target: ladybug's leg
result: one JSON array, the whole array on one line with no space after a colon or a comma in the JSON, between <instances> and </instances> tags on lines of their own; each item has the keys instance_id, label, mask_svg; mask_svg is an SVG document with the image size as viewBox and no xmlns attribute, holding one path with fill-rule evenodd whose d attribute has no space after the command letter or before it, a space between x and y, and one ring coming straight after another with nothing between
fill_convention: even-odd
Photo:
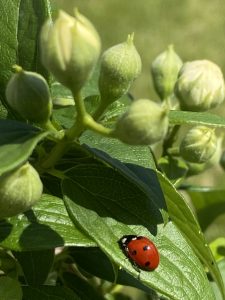
<instances>
[{"instance_id":1,"label":"ladybug's leg","mask_svg":"<svg viewBox=\"0 0 225 300\"><path fill-rule=\"evenodd\" d=\"M138 272L138 276L137 279L140 280L141 271L137 264L133 263L133 268Z\"/></svg>"}]
</instances>

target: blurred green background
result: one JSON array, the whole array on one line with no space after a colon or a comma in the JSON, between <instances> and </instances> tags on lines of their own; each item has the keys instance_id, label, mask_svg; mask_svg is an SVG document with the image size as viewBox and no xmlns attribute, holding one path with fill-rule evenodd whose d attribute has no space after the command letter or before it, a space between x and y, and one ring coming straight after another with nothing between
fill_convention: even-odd
<instances>
[{"instance_id":1,"label":"blurred green background","mask_svg":"<svg viewBox=\"0 0 225 300\"><path fill-rule=\"evenodd\" d=\"M123 0L51 0L55 9L62 8L71 14L74 7L78 7L81 13L88 17L95 25L102 39L103 50L113 45L124 41L129 33L135 32L135 44L141 56L143 64L143 69L142 74L133 85L132 90L135 97L149 97L157 101L158 98L153 89L149 70L152 60L170 44L174 44L176 51L184 61L198 59L209 59L220 65L225 75L225 0Z\"/></svg>"}]
</instances>

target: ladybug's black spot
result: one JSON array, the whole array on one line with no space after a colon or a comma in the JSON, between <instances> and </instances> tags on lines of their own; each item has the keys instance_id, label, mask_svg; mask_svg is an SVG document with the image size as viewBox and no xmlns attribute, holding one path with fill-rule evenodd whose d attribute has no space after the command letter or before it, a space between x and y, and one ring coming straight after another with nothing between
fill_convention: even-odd
<instances>
[{"instance_id":1,"label":"ladybug's black spot","mask_svg":"<svg viewBox=\"0 0 225 300\"><path fill-rule=\"evenodd\" d=\"M135 251L134 249L131 253L131 255L135 256L137 253L136 249Z\"/></svg>"},{"instance_id":2,"label":"ladybug's black spot","mask_svg":"<svg viewBox=\"0 0 225 300\"><path fill-rule=\"evenodd\" d=\"M144 251L146 251L150 249L151 248L147 245L146 244L143 248Z\"/></svg>"},{"instance_id":3,"label":"ladybug's black spot","mask_svg":"<svg viewBox=\"0 0 225 300\"><path fill-rule=\"evenodd\" d=\"M148 260L145 264L145 268L146 267L150 266L150 262Z\"/></svg>"}]
</instances>

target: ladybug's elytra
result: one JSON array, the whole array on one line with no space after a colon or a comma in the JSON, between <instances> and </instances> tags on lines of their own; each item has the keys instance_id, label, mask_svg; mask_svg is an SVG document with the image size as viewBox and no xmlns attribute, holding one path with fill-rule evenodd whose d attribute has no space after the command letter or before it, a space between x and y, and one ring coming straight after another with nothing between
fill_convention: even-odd
<instances>
[{"instance_id":1,"label":"ladybug's elytra","mask_svg":"<svg viewBox=\"0 0 225 300\"><path fill-rule=\"evenodd\" d=\"M121 248L127 257L131 260L134 265L139 267L141 269L148 271L152 271L158 267L159 263L159 253L156 247L152 241L147 238L143 236L131 235L124 235L118 242Z\"/></svg>"}]
</instances>

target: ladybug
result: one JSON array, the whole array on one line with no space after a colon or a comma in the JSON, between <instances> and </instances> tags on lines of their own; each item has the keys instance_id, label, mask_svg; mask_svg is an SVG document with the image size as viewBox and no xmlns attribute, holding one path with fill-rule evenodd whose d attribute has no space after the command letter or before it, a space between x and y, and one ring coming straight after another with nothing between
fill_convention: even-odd
<instances>
[{"instance_id":1,"label":"ladybug","mask_svg":"<svg viewBox=\"0 0 225 300\"><path fill-rule=\"evenodd\" d=\"M143 236L131 235L124 235L118 242L125 255L130 259L134 266L147 271L152 271L158 267L159 263L159 253L156 247L152 241L147 238Z\"/></svg>"}]
</instances>

